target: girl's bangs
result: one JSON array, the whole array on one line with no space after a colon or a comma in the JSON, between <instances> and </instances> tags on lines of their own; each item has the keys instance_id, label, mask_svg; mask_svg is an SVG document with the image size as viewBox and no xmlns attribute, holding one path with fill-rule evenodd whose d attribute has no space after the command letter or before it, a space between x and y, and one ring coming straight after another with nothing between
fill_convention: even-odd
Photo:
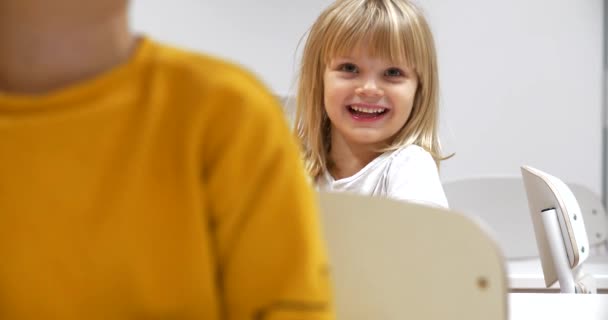
<instances>
[{"instance_id":1,"label":"girl's bangs","mask_svg":"<svg viewBox=\"0 0 608 320\"><path fill-rule=\"evenodd\" d=\"M338 13L333 21L327 26L325 46L322 50L322 58L327 65L334 57L348 56L357 48L365 46L370 56L390 61L397 64L405 64L415 69L416 63L414 55L415 49L407 45L415 43L410 22L402 16L396 8L389 7L388 10L379 8L366 8L362 6L351 13Z\"/></svg>"}]
</instances>

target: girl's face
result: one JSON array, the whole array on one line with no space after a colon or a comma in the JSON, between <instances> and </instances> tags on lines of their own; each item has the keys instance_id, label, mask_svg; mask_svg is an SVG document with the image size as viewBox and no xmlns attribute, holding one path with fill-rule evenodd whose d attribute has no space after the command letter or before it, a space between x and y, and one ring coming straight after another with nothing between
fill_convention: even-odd
<instances>
[{"instance_id":1,"label":"girl's face","mask_svg":"<svg viewBox=\"0 0 608 320\"><path fill-rule=\"evenodd\" d=\"M332 140L340 139L354 147L383 147L404 126L410 115L418 83L418 79L413 69L404 64L396 64L386 60L369 56L367 48L362 46L347 56L336 57L329 62L324 73L324 106L331 123Z\"/></svg>"}]
</instances>

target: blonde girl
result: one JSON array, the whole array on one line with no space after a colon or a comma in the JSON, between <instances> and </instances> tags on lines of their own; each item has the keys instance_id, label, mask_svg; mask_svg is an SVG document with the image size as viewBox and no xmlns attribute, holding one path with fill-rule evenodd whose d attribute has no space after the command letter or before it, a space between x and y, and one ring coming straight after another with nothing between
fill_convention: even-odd
<instances>
[{"instance_id":1,"label":"blonde girl","mask_svg":"<svg viewBox=\"0 0 608 320\"><path fill-rule=\"evenodd\" d=\"M448 205L438 174L439 161L443 160L437 136L438 116L438 75L435 47L430 29L419 8L405 0L338 0L323 11L311 28L304 48L298 85L295 131L302 145L307 171L320 190L346 191L418 202L444 207Z\"/></svg>"}]
</instances>

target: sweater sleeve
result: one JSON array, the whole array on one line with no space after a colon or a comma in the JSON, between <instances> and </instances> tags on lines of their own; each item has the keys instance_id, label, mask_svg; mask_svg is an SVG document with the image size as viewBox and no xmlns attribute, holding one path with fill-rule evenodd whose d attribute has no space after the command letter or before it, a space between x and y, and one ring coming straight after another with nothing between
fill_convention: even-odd
<instances>
[{"instance_id":1,"label":"sweater sleeve","mask_svg":"<svg viewBox=\"0 0 608 320\"><path fill-rule=\"evenodd\" d=\"M248 75L237 74L230 77L230 83L220 87L211 94L217 96L204 143L206 152L204 176L205 196L209 205L211 234L215 245L219 299L226 319L333 319L330 300L326 257L320 233L316 200L304 172L298 150L277 101L257 81Z\"/></svg>"},{"instance_id":2,"label":"sweater sleeve","mask_svg":"<svg viewBox=\"0 0 608 320\"><path fill-rule=\"evenodd\" d=\"M448 204L440 179L437 167L431 155L421 147L413 145L399 150L391 164L388 174L388 197L434 206L448 208Z\"/></svg>"}]
</instances>

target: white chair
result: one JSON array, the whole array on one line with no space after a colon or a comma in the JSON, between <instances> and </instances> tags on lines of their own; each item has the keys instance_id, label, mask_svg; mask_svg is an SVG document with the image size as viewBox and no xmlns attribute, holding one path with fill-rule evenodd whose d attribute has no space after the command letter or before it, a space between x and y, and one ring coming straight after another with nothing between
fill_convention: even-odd
<instances>
[{"instance_id":1,"label":"white chair","mask_svg":"<svg viewBox=\"0 0 608 320\"><path fill-rule=\"evenodd\" d=\"M569 187L560 179L538 169L528 166L522 166L521 170L530 210L529 211L532 223L535 229L536 243L539 250L545 282L548 288L559 281L561 293L597 293L595 278L583 271L585 263L589 256L589 242L581 209L576 198Z\"/></svg>"},{"instance_id":2,"label":"white chair","mask_svg":"<svg viewBox=\"0 0 608 320\"><path fill-rule=\"evenodd\" d=\"M529 214L527 199L523 183L521 177L477 177L473 178L452 181L444 183L444 187L451 209L479 218L491 229L507 259L535 258L539 256L533 229ZM567 183L577 199L582 211L591 247L590 255L608 255L608 215L601 202L600 198L586 187L577 184Z\"/></svg>"},{"instance_id":3,"label":"white chair","mask_svg":"<svg viewBox=\"0 0 608 320\"><path fill-rule=\"evenodd\" d=\"M529 212L527 197L521 177L478 177L473 178L451 181L444 183L444 187L451 209L455 210L480 219L488 226L507 259L509 286L511 292L557 292L561 289L556 285L546 289L533 227ZM582 186L570 183L568 185L578 200L582 211L590 244L590 256L586 264L586 270L596 278L598 293L608 293L608 216L598 196L588 189Z\"/></svg>"},{"instance_id":4,"label":"white chair","mask_svg":"<svg viewBox=\"0 0 608 320\"><path fill-rule=\"evenodd\" d=\"M578 201L585 223L586 229L590 244L590 255L608 255L608 213L605 209L599 196L584 186L570 183L568 185Z\"/></svg>"},{"instance_id":5,"label":"white chair","mask_svg":"<svg viewBox=\"0 0 608 320\"><path fill-rule=\"evenodd\" d=\"M330 268L333 280L337 319L359 320L366 319L400 320L405 319L485 319L507 319L507 290L502 258L497 246L470 218L452 211L381 198L375 198L343 193L320 193L321 219L328 248Z\"/></svg>"},{"instance_id":6,"label":"white chair","mask_svg":"<svg viewBox=\"0 0 608 320\"><path fill-rule=\"evenodd\" d=\"M526 195L521 178L497 177L490 178L474 178L452 181L444 183L444 189L451 209L455 210L480 219L489 227L507 259L538 257L538 251L535 244L535 237L530 219Z\"/></svg>"}]
</instances>

